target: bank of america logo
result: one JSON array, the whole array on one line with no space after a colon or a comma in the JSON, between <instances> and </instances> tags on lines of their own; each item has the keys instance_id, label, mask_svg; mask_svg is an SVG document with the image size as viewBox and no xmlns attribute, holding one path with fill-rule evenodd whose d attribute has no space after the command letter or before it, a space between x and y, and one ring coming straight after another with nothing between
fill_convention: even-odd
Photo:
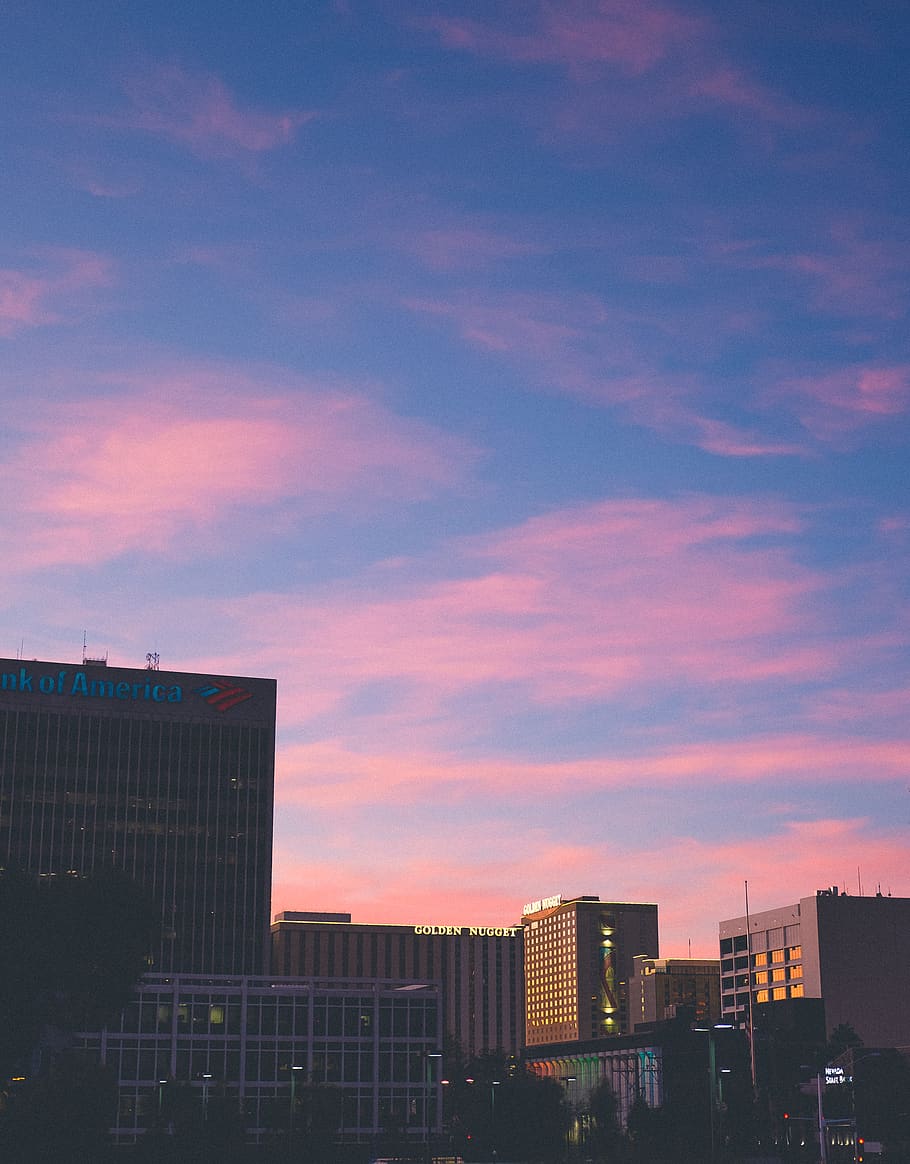
<instances>
[{"instance_id":1,"label":"bank of america logo","mask_svg":"<svg viewBox=\"0 0 910 1164\"><path fill-rule=\"evenodd\" d=\"M243 702L252 698L252 693L245 689L229 681L213 679L206 684L194 689L194 693L200 696L217 711L224 712Z\"/></svg>"}]
</instances>

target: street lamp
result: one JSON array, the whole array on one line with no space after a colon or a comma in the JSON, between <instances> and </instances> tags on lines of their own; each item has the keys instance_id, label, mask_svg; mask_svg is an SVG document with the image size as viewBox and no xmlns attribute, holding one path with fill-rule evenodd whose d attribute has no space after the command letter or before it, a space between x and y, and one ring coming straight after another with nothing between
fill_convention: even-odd
<instances>
[{"instance_id":1,"label":"street lamp","mask_svg":"<svg viewBox=\"0 0 910 1164\"><path fill-rule=\"evenodd\" d=\"M718 1105L718 1080L716 1062L716 1031L721 1030L728 1030L733 1029L733 1024L727 1023L715 1023L711 1027L703 1026L694 1026L690 1029L696 1033L706 1033L708 1037L708 1088L709 1110L710 1159L713 1164L716 1158L715 1111ZM720 1093L722 1099L722 1089Z\"/></svg>"},{"instance_id":2,"label":"street lamp","mask_svg":"<svg viewBox=\"0 0 910 1164\"><path fill-rule=\"evenodd\" d=\"M296 1084L297 1074L305 1069L300 1065L290 1065L290 1099L289 1122L289 1153L290 1155L294 1131L295 1119L296 1097Z\"/></svg>"},{"instance_id":3,"label":"street lamp","mask_svg":"<svg viewBox=\"0 0 910 1164\"><path fill-rule=\"evenodd\" d=\"M207 1124L208 1100L208 1092L209 1082L214 1076L210 1073L203 1073L201 1077L202 1079L203 1101L203 1122Z\"/></svg>"},{"instance_id":4,"label":"street lamp","mask_svg":"<svg viewBox=\"0 0 910 1164\"><path fill-rule=\"evenodd\" d=\"M424 1102L425 1146L425 1154L426 1164L430 1164L430 1141L431 1137L430 1120L431 1107L430 1102L432 1085L436 1082L432 1066L432 1061L437 1060L440 1067L443 1056L441 1052L427 1052L426 1084Z\"/></svg>"},{"instance_id":5,"label":"street lamp","mask_svg":"<svg viewBox=\"0 0 910 1164\"><path fill-rule=\"evenodd\" d=\"M500 1080L492 1080L490 1088L491 1110L491 1152L493 1164L496 1164L497 1159L496 1140L496 1114L495 1103L496 1087L501 1085Z\"/></svg>"}]
</instances>

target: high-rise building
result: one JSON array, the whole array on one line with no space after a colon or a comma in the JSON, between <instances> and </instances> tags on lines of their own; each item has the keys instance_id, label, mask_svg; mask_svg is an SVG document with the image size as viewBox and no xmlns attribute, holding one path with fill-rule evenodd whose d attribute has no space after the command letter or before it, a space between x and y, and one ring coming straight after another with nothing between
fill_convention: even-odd
<instances>
[{"instance_id":1,"label":"high-rise building","mask_svg":"<svg viewBox=\"0 0 910 1164\"><path fill-rule=\"evenodd\" d=\"M636 955L658 957L658 914L657 905L602 902L594 895L565 900L559 895L526 904L522 918L525 940L525 970L526 1044L529 1048L545 1044L579 1041L631 1033L634 1023L628 992Z\"/></svg>"},{"instance_id":2,"label":"high-rise building","mask_svg":"<svg viewBox=\"0 0 910 1164\"><path fill-rule=\"evenodd\" d=\"M351 914L288 911L278 914L272 928L273 949L272 966L274 974L356 980L404 978L439 982L445 1031L468 1057L499 1051L511 1056L520 1053L523 1034L523 947L521 926L461 926L434 924L405 925L352 923Z\"/></svg>"},{"instance_id":3,"label":"high-rise building","mask_svg":"<svg viewBox=\"0 0 910 1164\"><path fill-rule=\"evenodd\" d=\"M629 985L630 1003L630 1020L634 1026L665 1021L686 1013L698 1023L719 1021L720 1015L720 965L718 959L660 959L636 956L633 977Z\"/></svg>"},{"instance_id":4,"label":"high-rise building","mask_svg":"<svg viewBox=\"0 0 910 1164\"><path fill-rule=\"evenodd\" d=\"M910 962L910 898L850 896L830 887L790 905L749 915L719 922L722 1018L745 1027L748 1023L751 986L753 1008L769 1002L803 998L823 999L828 1033L842 1023L850 1024L868 1046L890 1047L910 1044L910 1007L907 990L907 967Z\"/></svg>"},{"instance_id":5,"label":"high-rise building","mask_svg":"<svg viewBox=\"0 0 910 1164\"><path fill-rule=\"evenodd\" d=\"M276 686L274 680L108 667L104 660L86 660L81 664L0 659L0 860L42 877L87 874L107 865L123 870L148 890L162 910L163 935L154 970L214 974L261 974L267 964L271 871Z\"/></svg>"}]
</instances>

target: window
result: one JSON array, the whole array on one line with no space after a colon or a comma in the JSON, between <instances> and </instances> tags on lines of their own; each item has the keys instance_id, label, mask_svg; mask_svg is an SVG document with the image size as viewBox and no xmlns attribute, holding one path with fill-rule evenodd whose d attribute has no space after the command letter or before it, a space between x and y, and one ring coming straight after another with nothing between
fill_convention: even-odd
<instances>
[{"instance_id":1,"label":"window","mask_svg":"<svg viewBox=\"0 0 910 1164\"><path fill-rule=\"evenodd\" d=\"M804 987L801 982L790 987L790 997L804 997Z\"/></svg>"},{"instance_id":2,"label":"window","mask_svg":"<svg viewBox=\"0 0 910 1164\"><path fill-rule=\"evenodd\" d=\"M803 978L803 967L800 965L796 965L791 967L790 966L789 975L791 979Z\"/></svg>"},{"instance_id":3,"label":"window","mask_svg":"<svg viewBox=\"0 0 910 1164\"><path fill-rule=\"evenodd\" d=\"M771 960L773 963L782 962L784 961L784 953L783 949L774 949L771 954Z\"/></svg>"},{"instance_id":4,"label":"window","mask_svg":"<svg viewBox=\"0 0 910 1164\"><path fill-rule=\"evenodd\" d=\"M788 948L788 960L797 960L802 958L802 949L801 945L796 945Z\"/></svg>"},{"instance_id":5,"label":"window","mask_svg":"<svg viewBox=\"0 0 910 1164\"><path fill-rule=\"evenodd\" d=\"M768 957L766 951L761 953L757 953L754 957L754 966L765 966L768 962Z\"/></svg>"},{"instance_id":6,"label":"window","mask_svg":"<svg viewBox=\"0 0 910 1164\"><path fill-rule=\"evenodd\" d=\"M766 984L769 980L768 970L755 972L754 979L756 984Z\"/></svg>"},{"instance_id":7,"label":"window","mask_svg":"<svg viewBox=\"0 0 910 1164\"><path fill-rule=\"evenodd\" d=\"M764 1003L769 1001L769 991L766 989L762 989L757 992L755 998L757 1003Z\"/></svg>"},{"instance_id":8,"label":"window","mask_svg":"<svg viewBox=\"0 0 910 1164\"><path fill-rule=\"evenodd\" d=\"M787 991L787 987L775 987L772 991L772 996L773 1000L778 1000L786 998Z\"/></svg>"},{"instance_id":9,"label":"window","mask_svg":"<svg viewBox=\"0 0 910 1164\"><path fill-rule=\"evenodd\" d=\"M786 981L786 972L784 967L775 967L772 972L772 981L777 982Z\"/></svg>"}]
</instances>

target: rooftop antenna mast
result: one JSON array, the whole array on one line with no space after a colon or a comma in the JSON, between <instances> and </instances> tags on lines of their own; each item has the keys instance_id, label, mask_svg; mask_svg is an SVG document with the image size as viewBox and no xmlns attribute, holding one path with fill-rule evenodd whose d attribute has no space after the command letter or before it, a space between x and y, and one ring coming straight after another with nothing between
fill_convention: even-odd
<instances>
[{"instance_id":1,"label":"rooftop antenna mast","mask_svg":"<svg viewBox=\"0 0 910 1164\"><path fill-rule=\"evenodd\" d=\"M150 671L159 671L160 655L156 652L148 652L146 655L146 669Z\"/></svg>"}]
</instances>

